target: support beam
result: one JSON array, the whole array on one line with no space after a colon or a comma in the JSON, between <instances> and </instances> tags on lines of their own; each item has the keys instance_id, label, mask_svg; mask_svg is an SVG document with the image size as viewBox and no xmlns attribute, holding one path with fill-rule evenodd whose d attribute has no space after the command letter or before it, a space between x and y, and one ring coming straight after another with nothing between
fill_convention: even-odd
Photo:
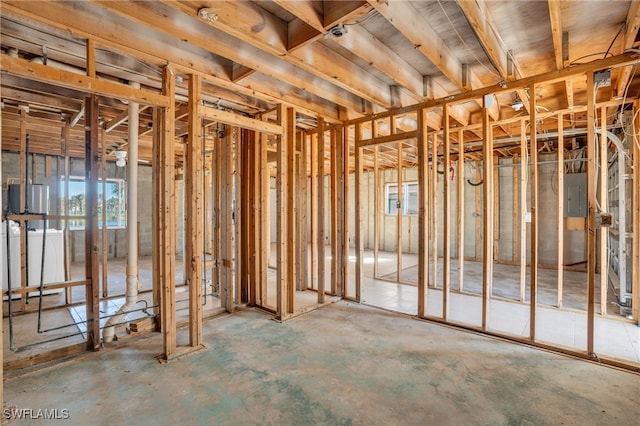
<instances>
[{"instance_id":1,"label":"support beam","mask_svg":"<svg viewBox=\"0 0 640 426\"><path fill-rule=\"evenodd\" d=\"M465 231L465 160L464 137L464 132L460 130L458 133L458 151L457 174L457 206L456 219L457 241L458 267L458 288L461 293L464 289L464 275Z\"/></svg>"},{"instance_id":2,"label":"support beam","mask_svg":"<svg viewBox=\"0 0 640 426\"><path fill-rule=\"evenodd\" d=\"M355 276L355 301L361 302L361 290L363 278L363 236L362 231L363 225L362 190L361 186L363 181L363 164L362 160L363 152L362 148L359 148L359 142L361 138L361 127L358 123L355 127L355 184L354 188L355 192L355 249L356 253Z\"/></svg>"},{"instance_id":3,"label":"support beam","mask_svg":"<svg viewBox=\"0 0 640 426\"><path fill-rule=\"evenodd\" d=\"M288 200L287 196L288 178L288 165L287 156L288 152L286 148L288 128L286 109L283 105L278 105L277 110L278 122L282 128L282 136L278 137L276 156L277 160L276 191L276 230L276 242L277 260L276 283L276 298L277 302L276 309L276 317L280 320L284 320L288 311L287 304L288 299L287 294L288 273L286 256L288 246L287 237L287 232Z\"/></svg>"},{"instance_id":4,"label":"support beam","mask_svg":"<svg viewBox=\"0 0 640 426\"><path fill-rule=\"evenodd\" d=\"M609 211L608 190L608 141L606 129L607 127L607 108L602 106L599 126L601 130L600 133L598 149L598 158L599 162L598 167L598 180L599 188L596 189L598 193L598 202L601 213ZM601 226L598 230L598 245L600 288L600 314L603 316L607 314L607 295L608 291L609 259L609 227ZM626 253L620 253L623 257Z\"/></svg>"},{"instance_id":5,"label":"support beam","mask_svg":"<svg viewBox=\"0 0 640 426\"><path fill-rule=\"evenodd\" d=\"M563 62L563 33L561 15L561 9L560 0L548 0L548 4L552 39L553 43L555 61L557 69L562 69L564 65Z\"/></svg>"},{"instance_id":6,"label":"support beam","mask_svg":"<svg viewBox=\"0 0 640 426\"><path fill-rule=\"evenodd\" d=\"M451 243L450 240L451 227L450 220L450 211L451 207L449 162L451 141L450 138L450 130L449 109L448 104L445 104L443 110L443 210L443 297L442 301L443 305L443 319L447 321L449 316L450 294Z\"/></svg>"},{"instance_id":7,"label":"support beam","mask_svg":"<svg viewBox=\"0 0 640 426\"><path fill-rule=\"evenodd\" d=\"M185 181L184 199L185 219L184 234L186 239L185 250L185 273L189 291L189 342L191 347L198 347L202 345L202 311L203 256L203 231L204 213L203 190L203 149L202 120L198 113L198 108L201 103L201 95L202 85L200 76L191 74L189 78L188 125L189 132L185 149L186 157L184 173Z\"/></svg>"},{"instance_id":8,"label":"support beam","mask_svg":"<svg viewBox=\"0 0 640 426\"><path fill-rule=\"evenodd\" d=\"M525 302L526 296L526 273L527 265L526 258L527 236L527 227L525 218L528 212L527 205L527 186L529 171L529 165L526 130L527 123L523 119L520 123L520 147L521 157L520 161L521 165L519 179L519 234L520 246L519 251L520 257L519 261L520 269L520 302Z\"/></svg>"},{"instance_id":9,"label":"support beam","mask_svg":"<svg viewBox=\"0 0 640 426\"><path fill-rule=\"evenodd\" d=\"M640 167L633 167L632 184L632 232L634 236L632 240L632 318L638 326L640 323ZM633 164L637 165L640 164L640 142L637 135L631 138L631 145L630 150L633 154ZM635 101L633 110L635 119L634 125L636 129L640 129L640 101Z\"/></svg>"},{"instance_id":10,"label":"support beam","mask_svg":"<svg viewBox=\"0 0 640 426\"><path fill-rule=\"evenodd\" d=\"M380 197L382 188L381 188L379 164L379 147L375 146L373 151L374 159L374 166L373 170L374 178L374 208L373 206L374 214L374 227L373 231L374 235L373 242L373 254L374 258L373 269L373 277L378 279L379 255L380 226L381 212Z\"/></svg>"},{"instance_id":11,"label":"support beam","mask_svg":"<svg viewBox=\"0 0 640 426\"><path fill-rule=\"evenodd\" d=\"M324 303L325 299L325 289L326 285L325 280L325 246L324 241L325 237L324 222L325 217L324 212L324 169L325 157L324 153L325 149L325 127L323 118L319 117L317 130L318 134L317 145L317 214L317 237L318 273L318 303Z\"/></svg>"},{"instance_id":12,"label":"support beam","mask_svg":"<svg viewBox=\"0 0 640 426\"><path fill-rule=\"evenodd\" d=\"M594 73L590 71L587 75L587 157L587 202L588 209L587 224L587 354L594 355L594 325L595 303L595 276L596 260L595 256L596 246L596 231L595 227L596 205L595 168L596 139L595 132L595 122L596 114L594 80Z\"/></svg>"},{"instance_id":13,"label":"support beam","mask_svg":"<svg viewBox=\"0 0 640 426\"><path fill-rule=\"evenodd\" d=\"M286 258L287 277L286 282L287 313L292 314L295 310L295 299L296 283L299 278L295 267L297 259L296 252L296 248L299 242L296 237L296 225L299 220L299 213L298 206L295 200L298 189L295 180L296 170L295 164L296 156L296 113L294 109L289 107L286 111L285 137L283 139L286 144L287 180L286 193L287 198L286 221L287 228L286 233L287 237Z\"/></svg>"},{"instance_id":14,"label":"support beam","mask_svg":"<svg viewBox=\"0 0 640 426\"><path fill-rule=\"evenodd\" d=\"M622 45L623 52L628 49L632 48L635 42L640 26L640 2L632 1L630 4L626 20L626 28ZM631 77L632 67L626 67L621 70L618 80L617 81L616 92L615 96L625 96L628 84Z\"/></svg>"},{"instance_id":15,"label":"support beam","mask_svg":"<svg viewBox=\"0 0 640 426\"><path fill-rule=\"evenodd\" d=\"M428 284L428 264L429 260L428 253L428 192L427 188L428 172L428 162L427 127L425 124L424 116L426 112L422 110L418 110L417 115L417 123L419 132L417 140L418 168L418 276L418 300L417 313L418 317L424 317L426 313ZM374 207L378 211L378 204Z\"/></svg>"},{"instance_id":16,"label":"support beam","mask_svg":"<svg viewBox=\"0 0 640 426\"><path fill-rule=\"evenodd\" d=\"M397 256L396 271L397 269L396 277L399 284L402 280L402 255L403 217L404 198L403 189L403 158L402 154L403 150L403 143L397 143L397 158L396 162L397 166L397 193L398 201L397 199L396 228L396 252ZM391 125L392 133L395 127L394 123L395 121L392 116Z\"/></svg>"},{"instance_id":17,"label":"support beam","mask_svg":"<svg viewBox=\"0 0 640 426\"><path fill-rule=\"evenodd\" d=\"M557 232L558 236L557 245L557 307L562 309L563 301L564 267L564 200L565 196L564 191L564 172L565 168L564 155L564 127L563 114L559 113L557 117L558 126L557 157L557 197L558 205Z\"/></svg>"},{"instance_id":18,"label":"support beam","mask_svg":"<svg viewBox=\"0 0 640 426\"><path fill-rule=\"evenodd\" d=\"M538 261L539 213L539 174L536 123L537 123L535 101L536 85L532 84L529 91L532 95L530 98L530 118L529 123L530 139L530 165L531 163L530 178L531 208L531 226L530 224L531 246L530 258L531 266L530 299L530 336L531 341L535 341L537 296L538 276Z\"/></svg>"},{"instance_id":19,"label":"support beam","mask_svg":"<svg viewBox=\"0 0 640 426\"><path fill-rule=\"evenodd\" d=\"M484 182L482 186L483 192L483 260L482 283L482 329L487 331L489 319L489 305L492 292L493 266L493 248L494 242L493 238L494 218L494 206L493 199L495 195L493 191L493 137L488 108L483 107L483 170Z\"/></svg>"},{"instance_id":20,"label":"support beam","mask_svg":"<svg viewBox=\"0 0 640 426\"><path fill-rule=\"evenodd\" d=\"M199 104L198 107L198 115L208 120L229 125L253 130L266 133L278 135L282 135L283 130L279 125L265 121L258 120L240 115L235 113Z\"/></svg>"},{"instance_id":21,"label":"support beam","mask_svg":"<svg viewBox=\"0 0 640 426\"><path fill-rule=\"evenodd\" d=\"M339 258L338 251L338 215L338 176L339 172L338 163L338 136L336 128L332 128L330 132L330 205L331 227L330 244L331 242L331 289L330 293L335 296L337 292L337 287L339 271L337 267Z\"/></svg>"}]
</instances>

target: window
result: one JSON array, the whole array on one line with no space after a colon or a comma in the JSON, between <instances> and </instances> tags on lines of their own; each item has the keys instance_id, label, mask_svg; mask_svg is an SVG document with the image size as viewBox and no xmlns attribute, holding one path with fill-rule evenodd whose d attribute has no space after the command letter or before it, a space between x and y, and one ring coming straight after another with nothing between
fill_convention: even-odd
<instances>
[{"instance_id":1,"label":"window","mask_svg":"<svg viewBox=\"0 0 640 426\"><path fill-rule=\"evenodd\" d=\"M398 184L386 184L386 194L385 198L386 202L386 215L396 215L400 204L402 205L402 215L418 215L418 182L407 182L402 185L403 202L400 203L398 199Z\"/></svg>"},{"instance_id":2,"label":"window","mask_svg":"<svg viewBox=\"0 0 640 426\"><path fill-rule=\"evenodd\" d=\"M125 181L122 179L108 179L106 182L106 221L108 228L124 228L126 225L126 212ZM84 179L71 177L69 180L69 216L77 216L78 218L69 220L69 225L70 229L84 229L85 201L85 183ZM102 191L103 187L101 179L98 183L98 227L102 227L102 218L103 206ZM65 183L63 179L59 183L60 205L60 211L64 211L64 189Z\"/></svg>"}]
</instances>

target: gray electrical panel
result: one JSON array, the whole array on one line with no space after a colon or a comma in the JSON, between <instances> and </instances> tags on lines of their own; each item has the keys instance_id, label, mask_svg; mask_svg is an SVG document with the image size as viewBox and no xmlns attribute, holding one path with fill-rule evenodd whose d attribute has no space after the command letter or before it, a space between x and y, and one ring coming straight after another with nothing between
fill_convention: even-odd
<instances>
[{"instance_id":1,"label":"gray electrical panel","mask_svg":"<svg viewBox=\"0 0 640 426\"><path fill-rule=\"evenodd\" d=\"M27 184L26 212L36 214L49 214L49 190L48 186L39 184ZM8 187L8 208L9 212L17 214L24 213L20 211L20 184L10 184Z\"/></svg>"},{"instance_id":2,"label":"gray electrical panel","mask_svg":"<svg viewBox=\"0 0 640 426\"><path fill-rule=\"evenodd\" d=\"M564 203L564 217L587 217L587 173L569 173L564 176L564 192L565 196Z\"/></svg>"}]
</instances>

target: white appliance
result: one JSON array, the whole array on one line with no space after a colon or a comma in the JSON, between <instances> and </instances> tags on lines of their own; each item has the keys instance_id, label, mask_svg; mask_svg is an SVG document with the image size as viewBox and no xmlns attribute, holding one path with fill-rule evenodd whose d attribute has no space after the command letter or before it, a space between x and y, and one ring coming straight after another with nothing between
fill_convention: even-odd
<instances>
[{"instance_id":1,"label":"white appliance","mask_svg":"<svg viewBox=\"0 0 640 426\"><path fill-rule=\"evenodd\" d=\"M46 229L46 240L44 270L44 284L60 282L65 281L64 270L64 253L63 230ZM28 232L28 255L29 277L29 286L40 286L40 280L43 234L43 229L38 230L32 230ZM11 265L11 277L12 289L21 288L20 261L20 253L21 244L19 224L10 220L9 232ZM6 231L6 222L2 222L2 228L0 246L0 251L2 258L2 291L8 291L8 271ZM56 289L43 292L45 294L60 293L63 289ZM30 292L30 296L37 296L40 291ZM14 295L13 298L20 298L20 295Z\"/></svg>"}]
</instances>

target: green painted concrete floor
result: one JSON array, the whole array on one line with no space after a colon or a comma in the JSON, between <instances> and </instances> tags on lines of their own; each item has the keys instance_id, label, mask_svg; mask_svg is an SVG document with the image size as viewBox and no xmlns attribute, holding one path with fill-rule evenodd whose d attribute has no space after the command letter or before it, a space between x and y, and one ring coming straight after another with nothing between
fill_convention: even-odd
<instances>
[{"instance_id":1,"label":"green painted concrete floor","mask_svg":"<svg viewBox=\"0 0 640 426\"><path fill-rule=\"evenodd\" d=\"M233 424L301 425L318 424L417 425L496 425L587 424L636 425L640 415L640 375L634 374L413 319L406 316L343 301L280 324L271 320L269 315L250 309L204 323L204 340L209 349L163 365L153 357L162 351L160 335L130 343L118 349L88 354L44 368L5 378L5 406L32 409L67 409L71 418L58 424L150 425ZM180 331L179 342L185 340L185 331ZM14 424L30 424L17 419ZM40 419L31 424L44 424Z\"/></svg>"}]
</instances>

